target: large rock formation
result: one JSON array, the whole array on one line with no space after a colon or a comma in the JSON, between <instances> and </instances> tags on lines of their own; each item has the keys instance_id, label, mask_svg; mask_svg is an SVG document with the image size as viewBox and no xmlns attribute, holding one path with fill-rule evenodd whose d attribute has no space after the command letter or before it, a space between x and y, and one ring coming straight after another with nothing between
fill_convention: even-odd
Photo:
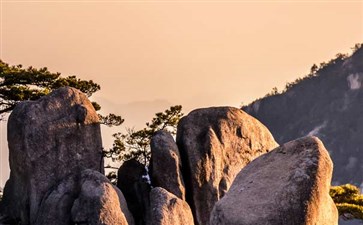
<instances>
[{"instance_id":1,"label":"large rock formation","mask_svg":"<svg viewBox=\"0 0 363 225\"><path fill-rule=\"evenodd\" d=\"M185 190L184 183L181 170L182 165L178 148L173 138L169 132L161 130L154 135L151 140L151 174L152 182L153 186L157 187L161 187L165 189L169 192L175 195L180 199L185 200Z\"/></svg>"},{"instance_id":2,"label":"large rock formation","mask_svg":"<svg viewBox=\"0 0 363 225\"><path fill-rule=\"evenodd\" d=\"M119 202L121 206L121 210L125 216L126 219L128 223L128 225L133 225L135 224L133 216L128 207L127 201L126 200L123 194L119 188L117 186L113 185L114 188L117 193L119 200Z\"/></svg>"},{"instance_id":3,"label":"large rock formation","mask_svg":"<svg viewBox=\"0 0 363 225\"><path fill-rule=\"evenodd\" d=\"M155 186L160 186L151 190L147 170L144 165L134 160L127 161L119 168L117 185L121 190L111 184L103 174L102 146L98 116L84 94L72 88L62 88L36 101L29 101L21 103L15 108L9 119L8 128L8 138L10 153L11 176L5 187L3 200L0 204L0 223L11 224L43 225L50 224L64 225L79 224L102 225L124 225L167 224L208 225L211 212L214 207L211 224L240 224L244 213L248 213L247 224L259 224L268 217L266 224L336 224L337 212L328 194L329 184L331 176L331 161L320 141L314 138L307 138L289 143L258 159L244 169L239 176L226 196L225 195L239 171L257 157L278 146L269 132L260 122L238 109L229 107L218 107L195 110L181 120L178 127L177 146L171 135L161 131L154 136L151 143L152 155L152 176ZM256 209L260 206L265 207L261 218ZM240 207L235 200L241 197L246 199ZM243 207L252 208L243 212L239 212ZM250 187L256 185L256 190Z\"/></svg>"},{"instance_id":4,"label":"large rock formation","mask_svg":"<svg viewBox=\"0 0 363 225\"><path fill-rule=\"evenodd\" d=\"M183 164L183 173L187 191L187 200L193 211L195 223L199 225L205 225L209 224L210 213L214 205L228 190L238 172L248 163L260 155L265 153L278 146L272 136L265 126L255 119L239 109L230 107L214 107L212 108L200 109L192 111L188 116L182 118L178 126L177 141Z\"/></svg>"},{"instance_id":5,"label":"large rock formation","mask_svg":"<svg viewBox=\"0 0 363 225\"><path fill-rule=\"evenodd\" d=\"M211 215L211 225L254 225L258 224L273 225L279 224L290 225L323 225L327 224L331 225L338 224L338 213L333 201L329 195L329 191L333 165L328 153L320 140L314 137L306 137L288 143L268 153L261 156L246 166L237 176L227 194L219 201L216 204Z\"/></svg>"},{"instance_id":6,"label":"large rock formation","mask_svg":"<svg viewBox=\"0 0 363 225\"><path fill-rule=\"evenodd\" d=\"M193 216L190 208L188 204L184 201L179 198L161 187L157 187L152 189L150 194L151 210L151 217L150 221L148 221L147 225L194 225Z\"/></svg>"},{"instance_id":7,"label":"large rock formation","mask_svg":"<svg viewBox=\"0 0 363 225\"><path fill-rule=\"evenodd\" d=\"M121 166L118 171L118 176L117 187L121 190L124 195L127 202L128 207L132 214L134 218L136 225L144 225L149 219L149 207L150 203L149 200L150 186L144 178L147 172L143 164L142 164L135 159L132 159L125 162Z\"/></svg>"},{"instance_id":8,"label":"large rock formation","mask_svg":"<svg viewBox=\"0 0 363 225\"><path fill-rule=\"evenodd\" d=\"M54 187L67 176L85 169L92 169L103 173L102 143L98 116L91 103L84 94L74 88L61 88L36 101L25 101L18 104L10 115L8 123L8 137L10 165L11 173L4 190L4 197L0 207L0 215L16 221L21 221L22 224L34 224L41 201L48 190Z\"/></svg>"},{"instance_id":9,"label":"large rock formation","mask_svg":"<svg viewBox=\"0 0 363 225\"><path fill-rule=\"evenodd\" d=\"M78 174L74 174L61 181L58 186L48 192L43 199L37 215L36 222L33 224L40 225L56 224L59 225L82 224L82 223L98 225L98 224L117 225L134 225L133 219L127 208L126 202L122 199L124 198L120 190L116 187L114 187L106 177L98 172L87 169Z\"/></svg>"},{"instance_id":10,"label":"large rock formation","mask_svg":"<svg viewBox=\"0 0 363 225\"><path fill-rule=\"evenodd\" d=\"M63 225L67 225L72 224L71 210L74 202L78 197L80 192L80 186L79 182L81 178L81 174L73 174L60 181L56 186L51 188L44 196L36 216L36 221L32 224L41 225L52 224Z\"/></svg>"},{"instance_id":11,"label":"large rock formation","mask_svg":"<svg viewBox=\"0 0 363 225\"><path fill-rule=\"evenodd\" d=\"M126 218L126 217L122 211L118 194L114 187L107 178L100 174L95 173L89 170L83 172L81 178L81 188L79 197L75 201L73 205L71 213L72 215L72 221L76 224L103 225L133 225L133 219L129 217L129 223Z\"/></svg>"}]
</instances>

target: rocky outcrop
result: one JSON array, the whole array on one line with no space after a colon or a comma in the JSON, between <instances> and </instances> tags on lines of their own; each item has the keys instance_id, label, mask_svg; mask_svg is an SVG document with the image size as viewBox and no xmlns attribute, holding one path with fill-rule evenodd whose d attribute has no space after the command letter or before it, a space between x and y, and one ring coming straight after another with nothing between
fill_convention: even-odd
<instances>
[{"instance_id":1,"label":"rocky outcrop","mask_svg":"<svg viewBox=\"0 0 363 225\"><path fill-rule=\"evenodd\" d=\"M126 219L128 223L128 225L133 225L135 224L134 219L132 214L128 208L127 202L123 194L119 188L116 187L118 186L113 185L114 188L117 193L121 207L121 210L125 216Z\"/></svg>"},{"instance_id":2,"label":"rocky outcrop","mask_svg":"<svg viewBox=\"0 0 363 225\"><path fill-rule=\"evenodd\" d=\"M78 174L71 175L58 184L58 186L48 192L43 199L34 224L40 225L55 224L59 225L80 224L92 224L96 225L101 224L114 225L118 224L123 225L134 225L133 218L129 216L130 214L127 208L126 202L119 201L123 196L120 190L116 187L114 187L106 177L98 172L90 170L85 170Z\"/></svg>"},{"instance_id":3,"label":"rocky outcrop","mask_svg":"<svg viewBox=\"0 0 363 225\"><path fill-rule=\"evenodd\" d=\"M183 166L184 180L186 184L187 194L187 200L193 211L195 223L199 225L205 225L209 224L209 217L214 205L228 190L238 172L247 164L260 155L278 146L267 128L258 121L241 110L230 107L213 107L209 108L195 110L181 120L178 126L177 137L177 142L181 155Z\"/></svg>"},{"instance_id":4,"label":"rocky outcrop","mask_svg":"<svg viewBox=\"0 0 363 225\"><path fill-rule=\"evenodd\" d=\"M152 182L153 186L157 187L161 187L165 189L169 192L175 195L180 199L185 200L185 191L184 182L182 176L181 169L182 165L178 148L173 138L169 132L161 130L154 135L151 140L151 174Z\"/></svg>"},{"instance_id":5,"label":"rocky outcrop","mask_svg":"<svg viewBox=\"0 0 363 225\"><path fill-rule=\"evenodd\" d=\"M163 131L157 132L151 140L152 159L151 168L153 185L158 187L152 188L146 167L134 159L123 163L118 172L117 189L103 174L102 147L98 117L92 105L82 93L72 88L62 88L36 101L29 101L21 103L15 108L9 119L8 128L8 136L10 155L11 176L5 187L3 200L0 204L0 224L57 225L85 224L96 225L153 225L180 224L194 225L273 224L311 225L316 224L337 224L337 210L328 194L332 169L332 164L328 154L321 142L316 138L308 137L294 141L267 153L277 145L269 131L259 122L239 109L228 107L218 107L195 110L181 120L178 126L177 145L171 135Z\"/></svg>"},{"instance_id":6,"label":"rocky outcrop","mask_svg":"<svg viewBox=\"0 0 363 225\"><path fill-rule=\"evenodd\" d=\"M136 225L144 225L149 219L149 208L150 202L149 200L150 186L144 178L147 172L143 164L142 164L135 159L132 159L125 162L121 166L118 171L118 176L117 187L121 190L124 195L127 202L128 207L132 214L134 218Z\"/></svg>"},{"instance_id":7,"label":"rocky outcrop","mask_svg":"<svg viewBox=\"0 0 363 225\"><path fill-rule=\"evenodd\" d=\"M59 184L49 190L45 195L40 206L37 214L35 223L32 224L41 225L52 224L63 225L67 225L72 224L71 210L74 202L79 195L80 191L79 186L79 182L81 178L81 174L72 175L72 174L59 182Z\"/></svg>"},{"instance_id":8,"label":"rocky outcrop","mask_svg":"<svg viewBox=\"0 0 363 225\"><path fill-rule=\"evenodd\" d=\"M262 224L271 225L280 224L293 225L338 224L338 212L332 200L329 195L329 191L332 174L333 165L328 153L321 141L317 138L313 137L307 137L287 143L269 153L261 156L249 164L239 173L227 194L219 201L216 204L211 215L210 225L237 225L241 224L248 225Z\"/></svg>"},{"instance_id":9,"label":"rocky outcrop","mask_svg":"<svg viewBox=\"0 0 363 225\"><path fill-rule=\"evenodd\" d=\"M178 225L194 225L193 216L190 208L187 203L171 193L164 189L159 187L152 189L150 194L151 210L151 219L148 224L151 225L171 225L169 224Z\"/></svg>"},{"instance_id":10,"label":"rocky outcrop","mask_svg":"<svg viewBox=\"0 0 363 225\"><path fill-rule=\"evenodd\" d=\"M36 101L25 101L18 104L10 115L8 123L8 136L9 152L11 174L4 191L4 197L0 207L0 214L15 220L20 220L22 224L34 224L41 201L46 193L61 180L73 173L86 169L92 169L103 173L102 143L98 116L91 103L83 93L73 88L61 88Z\"/></svg>"},{"instance_id":11,"label":"rocky outcrop","mask_svg":"<svg viewBox=\"0 0 363 225\"><path fill-rule=\"evenodd\" d=\"M72 220L75 224L103 225L130 225L134 223L132 219L128 222L123 212L122 212L118 194L112 184L108 180L108 179L101 174L94 173L94 172L89 170L82 173L81 182L81 188L79 197L75 201L71 210Z\"/></svg>"}]
</instances>

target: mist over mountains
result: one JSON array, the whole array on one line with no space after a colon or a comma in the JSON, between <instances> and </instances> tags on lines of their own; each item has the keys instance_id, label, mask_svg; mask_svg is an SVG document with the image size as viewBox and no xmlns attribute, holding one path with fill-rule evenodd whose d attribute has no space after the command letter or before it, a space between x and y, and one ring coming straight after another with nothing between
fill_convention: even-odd
<instances>
[{"instance_id":1,"label":"mist over mountains","mask_svg":"<svg viewBox=\"0 0 363 225\"><path fill-rule=\"evenodd\" d=\"M262 98L257 100L246 106L241 108L259 120L269 128L278 143L281 144L299 137L309 135L313 135L319 137L323 142L328 150L334 162L333 185L349 183L359 186L363 188L363 92L362 84L363 80L363 45L357 44L354 49L353 54L349 56L341 54L338 54L336 58L326 63L321 63L319 67L313 65L311 73L306 77L287 84L285 90L281 93L276 90Z\"/></svg>"}]
</instances>

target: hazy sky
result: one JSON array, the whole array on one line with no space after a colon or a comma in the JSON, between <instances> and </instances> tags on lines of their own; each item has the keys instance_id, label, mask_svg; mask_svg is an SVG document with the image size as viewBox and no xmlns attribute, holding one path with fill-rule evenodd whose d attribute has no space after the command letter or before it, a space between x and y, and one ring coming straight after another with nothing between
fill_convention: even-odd
<instances>
[{"instance_id":1,"label":"hazy sky","mask_svg":"<svg viewBox=\"0 0 363 225\"><path fill-rule=\"evenodd\" d=\"M105 111L122 113L130 126L144 124L146 115L151 117L156 110L161 110L172 104L182 104L187 111L199 107L218 105L240 106L241 102L247 103L267 93L275 86L282 88L287 81L291 81L308 73L312 64L330 60L337 53L347 53L354 44L363 41L363 1L72 1L32 1L0 0L1 28L0 58L10 64L22 64L26 66L46 67L55 72L60 72L64 75L75 75L84 79L91 79L100 84L102 89L94 98L102 105ZM7 153L5 134L6 130L3 122L0 158L0 187L5 181ZM112 143L104 138L106 144Z\"/></svg>"}]
</instances>

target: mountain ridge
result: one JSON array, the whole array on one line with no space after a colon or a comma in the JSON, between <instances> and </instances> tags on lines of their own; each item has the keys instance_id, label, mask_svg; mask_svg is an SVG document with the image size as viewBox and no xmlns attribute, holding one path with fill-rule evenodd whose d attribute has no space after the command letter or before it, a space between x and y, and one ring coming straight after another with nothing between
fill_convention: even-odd
<instances>
[{"instance_id":1,"label":"mountain ridge","mask_svg":"<svg viewBox=\"0 0 363 225\"><path fill-rule=\"evenodd\" d=\"M363 80L363 44L356 44L351 55L337 54L336 58L331 60L327 63L321 63L319 67L315 65L311 68L311 73L303 78L299 78L291 83L287 83L284 91L278 92L276 88L270 93L263 98L258 99L246 106L241 108L259 120L266 125L274 136L277 142L281 144L302 136L313 135L317 136L322 139L330 154L335 165L333 179L333 185L348 183L354 184L363 188L363 137L363 90L362 86Z\"/></svg>"}]
</instances>

